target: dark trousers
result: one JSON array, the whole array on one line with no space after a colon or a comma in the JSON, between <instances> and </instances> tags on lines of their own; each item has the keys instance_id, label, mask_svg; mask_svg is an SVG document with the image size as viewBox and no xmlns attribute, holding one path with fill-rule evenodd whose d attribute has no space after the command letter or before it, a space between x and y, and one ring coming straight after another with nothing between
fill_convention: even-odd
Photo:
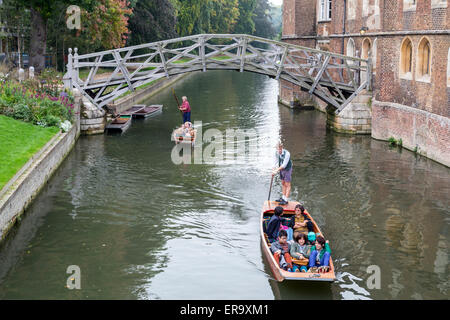
<instances>
[{"instance_id":1,"label":"dark trousers","mask_svg":"<svg viewBox=\"0 0 450 320\"><path fill-rule=\"evenodd\" d=\"M187 122L191 122L190 115L191 117L191 112L183 112L183 123Z\"/></svg>"}]
</instances>

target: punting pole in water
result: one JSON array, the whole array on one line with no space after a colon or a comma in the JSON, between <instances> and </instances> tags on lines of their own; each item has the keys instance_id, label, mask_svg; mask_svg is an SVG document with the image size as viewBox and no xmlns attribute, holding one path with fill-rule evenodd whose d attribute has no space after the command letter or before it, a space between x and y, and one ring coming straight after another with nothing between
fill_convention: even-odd
<instances>
[{"instance_id":1,"label":"punting pole in water","mask_svg":"<svg viewBox=\"0 0 450 320\"><path fill-rule=\"evenodd\" d=\"M180 104L179 105L179 101L177 97L173 88L172 87L173 96L175 97L177 104L177 108L179 108ZM181 115L183 113L180 109Z\"/></svg>"},{"instance_id":2,"label":"punting pole in water","mask_svg":"<svg viewBox=\"0 0 450 320\"><path fill-rule=\"evenodd\" d=\"M270 198L272 186L274 175L272 175L270 185L269 193L268 197L268 201L270 201Z\"/></svg>"}]
</instances>

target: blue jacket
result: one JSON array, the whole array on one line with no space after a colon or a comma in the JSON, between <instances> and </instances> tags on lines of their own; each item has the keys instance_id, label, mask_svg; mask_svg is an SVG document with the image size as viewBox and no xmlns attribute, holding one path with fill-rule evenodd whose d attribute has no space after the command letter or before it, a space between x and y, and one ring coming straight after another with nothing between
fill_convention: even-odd
<instances>
[{"instance_id":1,"label":"blue jacket","mask_svg":"<svg viewBox=\"0 0 450 320\"><path fill-rule=\"evenodd\" d=\"M278 236L278 234L282 220L282 218L278 216L274 215L273 215L269 221L266 232L270 242L272 242L276 240Z\"/></svg>"}]
</instances>

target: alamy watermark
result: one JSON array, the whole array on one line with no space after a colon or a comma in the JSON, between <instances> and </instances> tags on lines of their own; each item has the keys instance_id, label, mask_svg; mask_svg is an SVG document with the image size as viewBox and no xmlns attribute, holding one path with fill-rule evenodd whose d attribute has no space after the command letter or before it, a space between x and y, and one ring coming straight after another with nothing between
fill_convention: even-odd
<instances>
[{"instance_id":1,"label":"alamy watermark","mask_svg":"<svg viewBox=\"0 0 450 320\"><path fill-rule=\"evenodd\" d=\"M367 267L366 272L370 275L366 281L367 288L370 289L381 289L381 270L379 266L377 265L371 265Z\"/></svg>"},{"instance_id":2,"label":"alamy watermark","mask_svg":"<svg viewBox=\"0 0 450 320\"><path fill-rule=\"evenodd\" d=\"M75 29L80 30L81 28L81 10L79 6L75 5L71 5L67 8L66 12L67 16L66 23L67 28L72 30Z\"/></svg>"},{"instance_id":3,"label":"alamy watermark","mask_svg":"<svg viewBox=\"0 0 450 320\"><path fill-rule=\"evenodd\" d=\"M67 273L71 275L67 278L66 284L66 287L71 290L74 289L81 289L81 270L79 266L75 265L71 265L67 267L66 272Z\"/></svg>"},{"instance_id":4,"label":"alamy watermark","mask_svg":"<svg viewBox=\"0 0 450 320\"><path fill-rule=\"evenodd\" d=\"M183 140L174 146L171 153L171 159L173 163L177 165L182 164L213 164L217 165L224 164L244 164L249 161L253 161L258 159L262 151L259 147L260 140L256 129L227 129L223 131L214 128L210 128L202 132L202 121L195 121L193 126L196 130L194 143L189 140Z\"/></svg>"}]
</instances>

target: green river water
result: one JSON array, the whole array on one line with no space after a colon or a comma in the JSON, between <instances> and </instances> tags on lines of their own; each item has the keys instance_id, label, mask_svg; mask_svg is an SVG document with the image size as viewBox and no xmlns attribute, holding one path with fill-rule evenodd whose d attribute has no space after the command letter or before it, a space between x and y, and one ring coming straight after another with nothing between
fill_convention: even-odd
<instances>
[{"instance_id":1,"label":"green river water","mask_svg":"<svg viewBox=\"0 0 450 320\"><path fill-rule=\"evenodd\" d=\"M187 94L192 108L192 121L202 120L202 130L216 129L223 133L228 129L254 130L258 151L243 162L224 161L213 164L174 164L171 157L173 146L170 135L181 119L169 87L149 98L147 104L164 104L162 113L145 120L133 120L132 126L122 135L102 135L80 138L72 151L27 211L19 226L0 248L0 299L378 299L449 299L449 279L450 169L404 149L392 148L385 142L372 139L368 136L348 136L334 133L326 129L326 115L317 111L296 111L277 104L278 82L262 75L229 71L208 71L187 76L172 86L180 97ZM291 154L294 164L291 198L302 202L315 219L330 243L338 280L332 284L275 282L262 255L259 230L260 210L268 195L274 145L281 136ZM81 290L66 288L67 268L75 264L81 269ZM381 272L380 289L369 288L367 267L377 265ZM272 199L279 198L281 187L277 178L272 191Z\"/></svg>"}]
</instances>

